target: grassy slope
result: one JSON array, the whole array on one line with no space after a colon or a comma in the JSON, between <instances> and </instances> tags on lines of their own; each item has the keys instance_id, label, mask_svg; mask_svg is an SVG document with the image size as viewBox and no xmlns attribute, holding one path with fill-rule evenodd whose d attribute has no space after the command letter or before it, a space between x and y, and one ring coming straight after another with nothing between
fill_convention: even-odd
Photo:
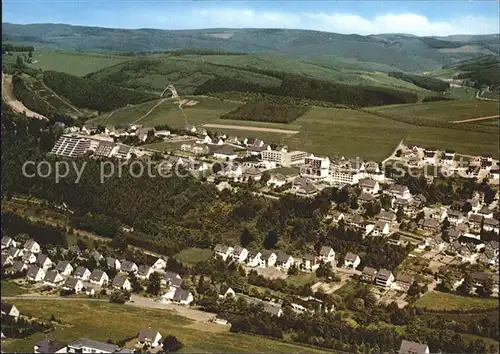
<instances>
[{"instance_id":1,"label":"grassy slope","mask_svg":"<svg viewBox=\"0 0 500 354\"><path fill-rule=\"evenodd\" d=\"M429 310L440 311L451 311L456 310L471 311L475 309L493 309L498 308L499 304L497 299L493 299L491 298L487 299L467 297L451 294L439 292L428 292L415 303L415 306Z\"/></svg>"},{"instance_id":2,"label":"grassy slope","mask_svg":"<svg viewBox=\"0 0 500 354\"><path fill-rule=\"evenodd\" d=\"M136 335L141 328L151 327L160 332L163 336L174 335L185 345L182 351L189 352L303 352L323 352L318 350L250 335L221 333L202 332L185 326L190 324L191 320L182 317L168 311L162 310L140 308L124 305L119 305L102 302L31 300L18 300L15 304L23 314L48 320L52 314L63 325L56 325L56 330L49 335L53 338L62 341L70 341L83 337L104 341L110 339L114 341L122 340ZM30 352L37 341L43 338L43 334L36 334L24 340L12 340L3 343L3 350L10 352Z\"/></svg>"}]
</instances>

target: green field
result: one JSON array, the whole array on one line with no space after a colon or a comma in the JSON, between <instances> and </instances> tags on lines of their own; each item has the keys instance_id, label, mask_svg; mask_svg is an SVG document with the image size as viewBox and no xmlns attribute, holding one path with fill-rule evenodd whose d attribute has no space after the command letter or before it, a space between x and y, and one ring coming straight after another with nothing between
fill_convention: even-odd
<instances>
[{"instance_id":1,"label":"green field","mask_svg":"<svg viewBox=\"0 0 500 354\"><path fill-rule=\"evenodd\" d=\"M476 98L477 90L473 88L467 87L451 87L448 91L447 96L453 98L460 100L475 100Z\"/></svg>"},{"instance_id":2,"label":"green field","mask_svg":"<svg viewBox=\"0 0 500 354\"><path fill-rule=\"evenodd\" d=\"M16 284L11 281L2 280L1 283L1 295L4 296L15 296L27 293L26 289Z\"/></svg>"},{"instance_id":3,"label":"green field","mask_svg":"<svg viewBox=\"0 0 500 354\"><path fill-rule=\"evenodd\" d=\"M208 260L213 257L213 251L209 249L193 248L189 248L183 250L175 255L174 257L178 260L184 263L191 264L195 264L199 262Z\"/></svg>"},{"instance_id":4,"label":"green field","mask_svg":"<svg viewBox=\"0 0 500 354\"><path fill-rule=\"evenodd\" d=\"M490 309L496 309L499 305L498 299L489 298L487 299L461 296L453 294L438 292L428 292L415 302L415 306L421 308L432 311L454 311L459 310L468 311Z\"/></svg>"},{"instance_id":5,"label":"green field","mask_svg":"<svg viewBox=\"0 0 500 354\"><path fill-rule=\"evenodd\" d=\"M68 342L84 337L102 341L120 341L131 337L137 334L141 328L152 328L159 331L163 336L174 335L186 346L181 351L189 352L326 352L262 337L222 332L217 333L198 330L188 327L193 322L170 311L141 308L125 305L112 304L105 302L76 301L32 300L19 300L14 303L23 315L36 317L48 321L53 314L58 322L55 330L48 335L54 339ZM8 352L32 352L34 344L46 335L39 333L24 339L2 340L2 350Z\"/></svg>"},{"instance_id":6,"label":"green field","mask_svg":"<svg viewBox=\"0 0 500 354\"><path fill-rule=\"evenodd\" d=\"M114 55L88 53L47 51L34 51L32 59L37 63L28 64L29 67L36 69L41 69L45 71L53 70L79 76L83 76L92 72L106 68L131 59L131 57ZM15 61L16 56L13 56Z\"/></svg>"},{"instance_id":7,"label":"green field","mask_svg":"<svg viewBox=\"0 0 500 354\"><path fill-rule=\"evenodd\" d=\"M317 280L316 275L313 273L298 273L300 274L289 276L286 280L286 282L295 286L299 287L312 282L316 282Z\"/></svg>"}]
</instances>

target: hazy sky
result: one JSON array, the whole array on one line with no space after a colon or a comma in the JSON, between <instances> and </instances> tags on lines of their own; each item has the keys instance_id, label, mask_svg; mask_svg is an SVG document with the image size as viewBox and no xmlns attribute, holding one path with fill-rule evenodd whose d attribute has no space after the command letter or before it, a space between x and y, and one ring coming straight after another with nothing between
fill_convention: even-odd
<instances>
[{"instance_id":1,"label":"hazy sky","mask_svg":"<svg viewBox=\"0 0 500 354\"><path fill-rule=\"evenodd\" d=\"M449 1L365 1L231 1L227 0L213 1L202 0L194 1L134 0L3 0L3 21L22 24L31 23L63 23L79 25L125 28L190 29L221 27L244 28L287 28L310 29L341 33L373 34L380 33L408 33L418 35L484 34L499 33L499 1Z\"/></svg>"}]
</instances>

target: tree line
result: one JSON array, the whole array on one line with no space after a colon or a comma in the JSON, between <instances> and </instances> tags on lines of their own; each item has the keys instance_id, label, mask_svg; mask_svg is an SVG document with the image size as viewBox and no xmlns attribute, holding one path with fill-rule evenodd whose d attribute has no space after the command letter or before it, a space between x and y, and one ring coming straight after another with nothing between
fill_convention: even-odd
<instances>
[{"instance_id":1,"label":"tree line","mask_svg":"<svg viewBox=\"0 0 500 354\"><path fill-rule=\"evenodd\" d=\"M15 45L8 43L4 44L2 44L2 53L11 52L31 52L35 51L34 47L32 46L23 46Z\"/></svg>"},{"instance_id":2,"label":"tree line","mask_svg":"<svg viewBox=\"0 0 500 354\"><path fill-rule=\"evenodd\" d=\"M403 80L404 81L412 83L417 86L433 91L439 92L443 92L449 89L449 83L439 79L434 78L421 75L408 74L401 72L389 72L388 76Z\"/></svg>"}]
</instances>

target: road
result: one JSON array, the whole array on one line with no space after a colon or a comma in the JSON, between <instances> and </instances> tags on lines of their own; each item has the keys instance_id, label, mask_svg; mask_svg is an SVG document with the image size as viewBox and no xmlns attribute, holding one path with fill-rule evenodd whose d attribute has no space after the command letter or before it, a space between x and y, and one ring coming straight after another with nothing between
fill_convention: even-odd
<instances>
[{"instance_id":1,"label":"road","mask_svg":"<svg viewBox=\"0 0 500 354\"><path fill-rule=\"evenodd\" d=\"M11 108L14 112L23 114L28 117L47 120L46 117L29 109L20 101L15 97L13 92L12 85L12 75L7 75L2 72L2 98Z\"/></svg>"},{"instance_id":2,"label":"road","mask_svg":"<svg viewBox=\"0 0 500 354\"><path fill-rule=\"evenodd\" d=\"M382 166L388 161L395 158L396 152L397 154L398 149L402 148L403 143L405 138L406 138L407 134L405 134L398 144L389 157L382 161Z\"/></svg>"},{"instance_id":3,"label":"road","mask_svg":"<svg viewBox=\"0 0 500 354\"><path fill-rule=\"evenodd\" d=\"M177 312L180 316L188 318L196 322L207 322L216 316L216 314L202 311L196 309L170 303L163 302L133 294L131 296L131 301L124 305L145 308L159 309ZM3 296L1 300L37 300L60 301L74 301L109 302L105 299L77 298L75 297L64 297L49 295L45 296L35 295L20 295L18 296Z\"/></svg>"},{"instance_id":4,"label":"road","mask_svg":"<svg viewBox=\"0 0 500 354\"><path fill-rule=\"evenodd\" d=\"M452 121L450 122L456 124L459 123L464 123L478 121L494 119L496 119L500 118L500 116L498 115L493 115L491 116L487 116L483 117L473 118L461 120L456 121Z\"/></svg>"},{"instance_id":5,"label":"road","mask_svg":"<svg viewBox=\"0 0 500 354\"><path fill-rule=\"evenodd\" d=\"M242 126L233 125L215 124L204 124L203 127L206 128L224 129L239 130L249 131L264 132L276 133L289 134L298 134L299 132L300 131L290 130L281 129L269 128L260 127Z\"/></svg>"}]
</instances>

